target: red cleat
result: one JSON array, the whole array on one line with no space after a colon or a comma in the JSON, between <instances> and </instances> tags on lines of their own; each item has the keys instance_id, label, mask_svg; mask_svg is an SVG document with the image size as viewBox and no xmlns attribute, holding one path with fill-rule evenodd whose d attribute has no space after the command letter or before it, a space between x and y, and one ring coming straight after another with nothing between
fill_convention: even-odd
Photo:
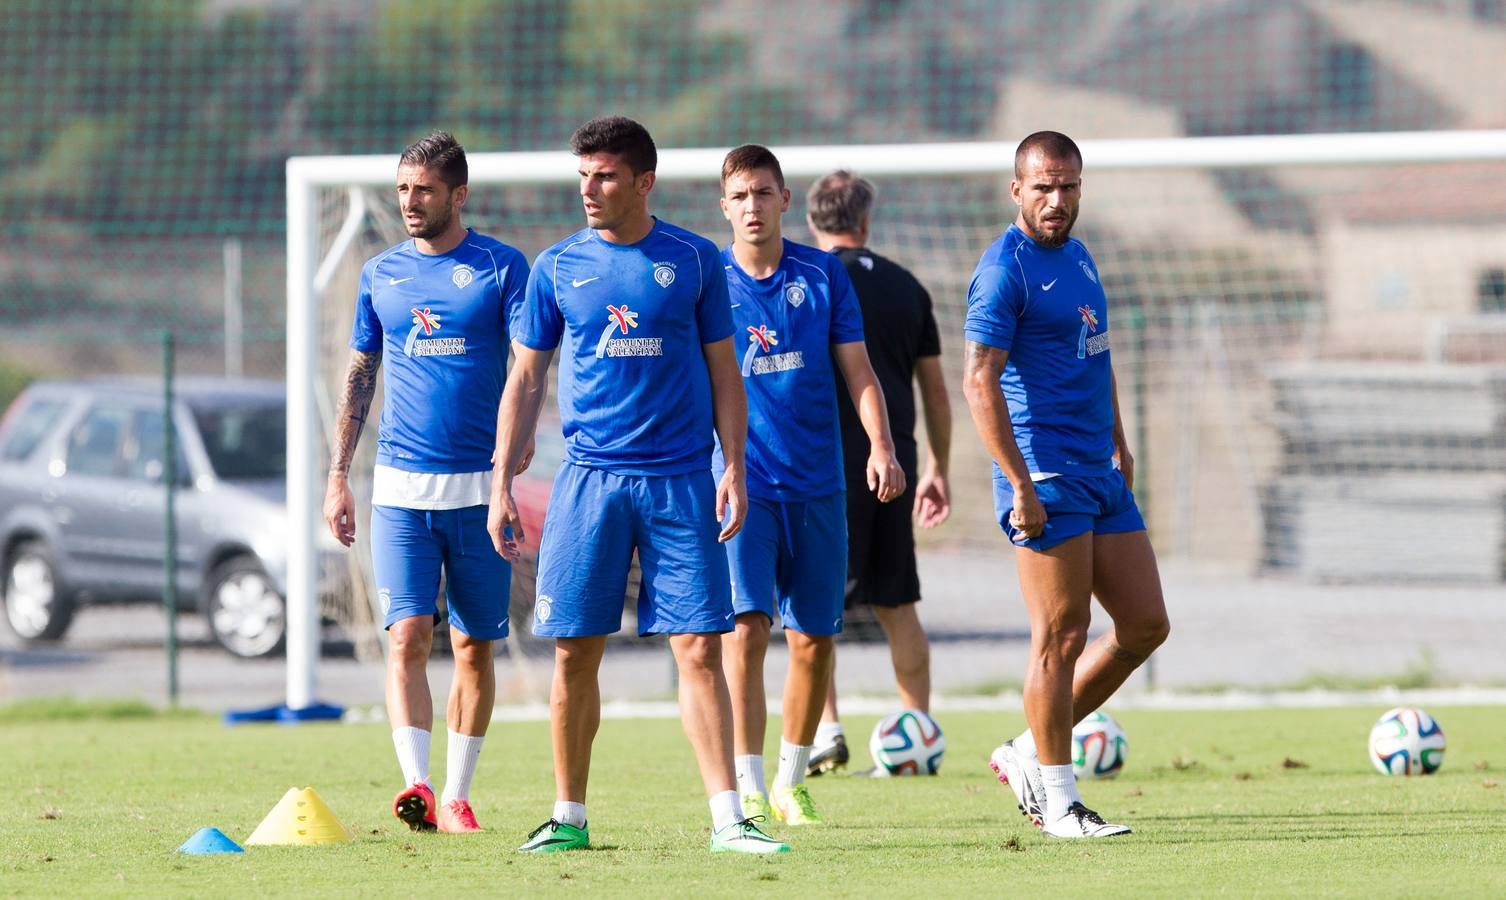
<instances>
[{"instance_id":1,"label":"red cleat","mask_svg":"<svg viewBox=\"0 0 1506 900\"><path fill-rule=\"evenodd\" d=\"M414 831L423 832L437 830L436 810L437 806L432 788L425 784L419 783L411 786L398 793L394 800L393 807L394 814Z\"/></svg>"},{"instance_id":2,"label":"red cleat","mask_svg":"<svg viewBox=\"0 0 1506 900\"><path fill-rule=\"evenodd\" d=\"M479 832L483 830L479 825L468 801L460 799L455 799L441 806L438 813L438 831L446 833L466 833Z\"/></svg>"}]
</instances>

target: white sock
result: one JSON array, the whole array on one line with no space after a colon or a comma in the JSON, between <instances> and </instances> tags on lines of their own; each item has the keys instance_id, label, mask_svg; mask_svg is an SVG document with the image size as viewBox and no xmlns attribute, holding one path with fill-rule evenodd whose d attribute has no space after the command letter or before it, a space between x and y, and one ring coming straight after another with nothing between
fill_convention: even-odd
<instances>
[{"instance_id":1,"label":"white sock","mask_svg":"<svg viewBox=\"0 0 1506 900\"><path fill-rule=\"evenodd\" d=\"M1027 728L1022 734L1013 739L1013 745L1017 753L1027 757L1035 757L1038 755L1035 741L1032 732Z\"/></svg>"},{"instance_id":2,"label":"white sock","mask_svg":"<svg viewBox=\"0 0 1506 900\"><path fill-rule=\"evenodd\" d=\"M844 728L840 722L824 722L819 723L815 738L815 745L820 746L832 744L839 735L845 737Z\"/></svg>"},{"instance_id":3,"label":"white sock","mask_svg":"<svg viewBox=\"0 0 1506 900\"><path fill-rule=\"evenodd\" d=\"M478 761L485 735L463 735L449 729L448 733L446 781L440 803L447 804L456 799L468 801L471 781Z\"/></svg>"},{"instance_id":4,"label":"white sock","mask_svg":"<svg viewBox=\"0 0 1506 900\"><path fill-rule=\"evenodd\" d=\"M805 782L806 769L813 747L809 745L795 745L781 738L780 756L775 785L790 787Z\"/></svg>"},{"instance_id":5,"label":"white sock","mask_svg":"<svg viewBox=\"0 0 1506 900\"><path fill-rule=\"evenodd\" d=\"M569 801L555 801L552 816L558 822L580 828L584 828L586 824L586 804Z\"/></svg>"},{"instance_id":6,"label":"white sock","mask_svg":"<svg viewBox=\"0 0 1506 900\"><path fill-rule=\"evenodd\" d=\"M735 769L738 788L742 793L750 793L755 791L761 794L767 794L764 772L764 760L762 755L742 755L735 757Z\"/></svg>"},{"instance_id":7,"label":"white sock","mask_svg":"<svg viewBox=\"0 0 1506 900\"><path fill-rule=\"evenodd\" d=\"M1081 800L1076 787L1074 773L1070 764L1041 766L1042 780L1046 792L1044 816L1046 822L1053 822L1066 814L1071 804Z\"/></svg>"},{"instance_id":8,"label":"white sock","mask_svg":"<svg viewBox=\"0 0 1506 900\"><path fill-rule=\"evenodd\" d=\"M719 831L744 819L738 792L734 790L726 790L718 793L709 798L709 802L714 831Z\"/></svg>"},{"instance_id":9,"label":"white sock","mask_svg":"<svg viewBox=\"0 0 1506 900\"><path fill-rule=\"evenodd\" d=\"M403 775L405 786L422 783L427 785L430 781L429 759L431 736L430 731L408 726L403 726L393 730L393 739L396 752Z\"/></svg>"}]
</instances>

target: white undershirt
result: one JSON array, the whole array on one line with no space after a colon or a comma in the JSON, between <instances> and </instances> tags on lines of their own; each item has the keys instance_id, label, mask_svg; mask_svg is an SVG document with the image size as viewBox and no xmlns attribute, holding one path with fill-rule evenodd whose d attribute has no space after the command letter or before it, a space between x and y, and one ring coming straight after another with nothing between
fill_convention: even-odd
<instances>
[{"instance_id":1,"label":"white undershirt","mask_svg":"<svg viewBox=\"0 0 1506 900\"><path fill-rule=\"evenodd\" d=\"M379 464L374 467L372 487L372 504L376 505L425 510L454 509L488 505L492 480L492 470L464 473L427 473L411 472Z\"/></svg>"}]
</instances>

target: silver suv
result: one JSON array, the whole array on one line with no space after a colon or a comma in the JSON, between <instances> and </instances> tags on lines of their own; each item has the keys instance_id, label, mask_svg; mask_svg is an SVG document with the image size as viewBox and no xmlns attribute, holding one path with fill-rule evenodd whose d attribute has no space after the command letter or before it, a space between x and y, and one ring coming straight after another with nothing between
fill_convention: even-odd
<instances>
[{"instance_id":1,"label":"silver suv","mask_svg":"<svg viewBox=\"0 0 1506 900\"><path fill-rule=\"evenodd\" d=\"M160 381L43 381L28 386L0 421L0 597L9 627L25 641L55 641L65 634L77 609L92 602L160 602L164 580L165 513L163 404ZM263 657L281 649L285 630L285 393L281 382L184 379L177 387L174 420L177 431L177 586L180 606L205 612L213 638L233 655Z\"/></svg>"}]
</instances>

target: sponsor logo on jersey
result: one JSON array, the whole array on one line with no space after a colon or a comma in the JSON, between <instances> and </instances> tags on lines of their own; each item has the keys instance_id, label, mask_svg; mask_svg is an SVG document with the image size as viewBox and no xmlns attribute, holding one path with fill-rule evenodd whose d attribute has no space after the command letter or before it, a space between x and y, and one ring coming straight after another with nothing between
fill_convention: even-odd
<instances>
[{"instance_id":1,"label":"sponsor logo on jersey","mask_svg":"<svg viewBox=\"0 0 1506 900\"><path fill-rule=\"evenodd\" d=\"M1092 267L1084 260L1079 260L1078 262L1081 269L1091 282L1098 283L1098 278Z\"/></svg>"},{"instance_id":2,"label":"sponsor logo on jersey","mask_svg":"<svg viewBox=\"0 0 1506 900\"><path fill-rule=\"evenodd\" d=\"M803 354L799 351L770 354L771 349L778 345L777 332L770 329L765 325L747 326L749 345L744 354L741 371L744 377L803 368ZM760 351L771 355L759 356Z\"/></svg>"},{"instance_id":3,"label":"sponsor logo on jersey","mask_svg":"<svg viewBox=\"0 0 1506 900\"><path fill-rule=\"evenodd\" d=\"M1108 332L1098 333L1099 320L1096 311L1090 306L1084 305L1077 308L1083 323L1080 331L1077 354L1078 360L1103 353L1109 349Z\"/></svg>"},{"instance_id":4,"label":"sponsor logo on jersey","mask_svg":"<svg viewBox=\"0 0 1506 900\"><path fill-rule=\"evenodd\" d=\"M475 270L470 266L466 264L457 264L453 269L451 275L451 280L457 289L463 289L471 284L475 278Z\"/></svg>"},{"instance_id":5,"label":"sponsor logo on jersey","mask_svg":"<svg viewBox=\"0 0 1506 900\"><path fill-rule=\"evenodd\" d=\"M674 281L676 276L674 264L667 262L655 263L653 274L654 281L664 288L668 288Z\"/></svg>"},{"instance_id":6,"label":"sponsor logo on jersey","mask_svg":"<svg viewBox=\"0 0 1506 900\"><path fill-rule=\"evenodd\" d=\"M438 338L419 338L420 333L426 336L432 335L442 327L439 314L433 312L431 308L426 307L421 310L415 307L411 309L413 326L404 347L405 354L412 358L432 356L465 355L466 350L464 337Z\"/></svg>"},{"instance_id":7,"label":"sponsor logo on jersey","mask_svg":"<svg viewBox=\"0 0 1506 900\"><path fill-rule=\"evenodd\" d=\"M597 344L595 354L596 358L619 357L657 357L663 355L663 338L653 337L614 337L614 334L628 335L631 330L638 327L638 313L630 310L627 304L619 306L607 305L608 323Z\"/></svg>"},{"instance_id":8,"label":"sponsor logo on jersey","mask_svg":"<svg viewBox=\"0 0 1506 900\"><path fill-rule=\"evenodd\" d=\"M807 287L803 281L799 283L793 283L786 286L785 291L785 298L790 305L798 308L806 300L807 294Z\"/></svg>"}]
</instances>

